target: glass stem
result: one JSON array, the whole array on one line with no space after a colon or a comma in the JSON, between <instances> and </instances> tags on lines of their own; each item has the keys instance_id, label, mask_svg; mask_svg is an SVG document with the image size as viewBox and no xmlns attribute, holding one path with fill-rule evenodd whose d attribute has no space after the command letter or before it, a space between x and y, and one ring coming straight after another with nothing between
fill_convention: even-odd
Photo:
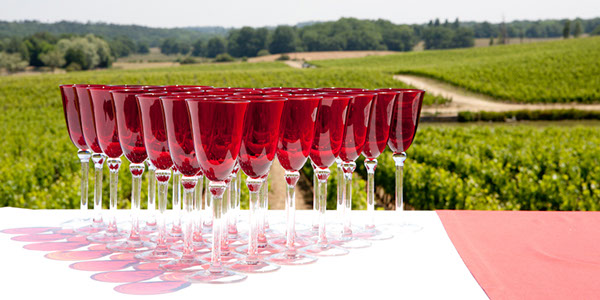
<instances>
[{"instance_id":1,"label":"glass stem","mask_svg":"<svg viewBox=\"0 0 600 300\"><path fill-rule=\"evenodd\" d=\"M375 226L374 219L375 197L374 188L375 190L374 178L375 170L377 166L377 159L365 159L364 164L367 171L368 180L367 181L367 216L368 214L367 220L366 229L373 229Z\"/></svg>"},{"instance_id":2,"label":"glass stem","mask_svg":"<svg viewBox=\"0 0 600 300\"><path fill-rule=\"evenodd\" d=\"M248 244L248 255L246 261L250 263L258 263L258 250L259 228L258 230L260 216L258 214L260 204L259 201L260 195L260 191L264 181L264 179L257 179L248 177L246 181L249 191L249 201L250 211L249 220L250 226Z\"/></svg>"},{"instance_id":3,"label":"glass stem","mask_svg":"<svg viewBox=\"0 0 600 300\"><path fill-rule=\"evenodd\" d=\"M232 179L230 183L230 195L229 202L230 200L229 211L229 215L228 234L236 236L238 232L237 228L238 208L239 208L238 203L239 186L238 183L238 172L231 175Z\"/></svg>"},{"instance_id":4,"label":"glass stem","mask_svg":"<svg viewBox=\"0 0 600 300\"><path fill-rule=\"evenodd\" d=\"M172 207L174 214L173 226L171 231L175 233L181 233L181 188L180 190L181 183L181 179L182 175L179 171L175 169L173 173Z\"/></svg>"},{"instance_id":5,"label":"glass stem","mask_svg":"<svg viewBox=\"0 0 600 300\"><path fill-rule=\"evenodd\" d=\"M343 194L344 198L343 223L343 229L342 236L346 238L351 238L352 234L351 225L352 196L352 181L353 173L356 168L356 163L352 161L350 162L344 162L342 166L343 175L344 179L344 189Z\"/></svg>"},{"instance_id":6,"label":"glass stem","mask_svg":"<svg viewBox=\"0 0 600 300\"><path fill-rule=\"evenodd\" d=\"M285 174L285 178L287 186L286 201L287 222L286 241L286 247L288 253L296 253L295 244L295 214L296 210L295 201L295 187L299 179L300 173L297 171L290 172L286 171Z\"/></svg>"},{"instance_id":7,"label":"glass stem","mask_svg":"<svg viewBox=\"0 0 600 300\"><path fill-rule=\"evenodd\" d=\"M204 207L206 214L204 220L204 227L206 227L210 229L212 227L213 217L213 211L211 207L212 203L212 200L210 199L209 192L209 180L205 180L205 188Z\"/></svg>"},{"instance_id":8,"label":"glass stem","mask_svg":"<svg viewBox=\"0 0 600 300\"><path fill-rule=\"evenodd\" d=\"M97 153L92 154L92 160L94 163L95 174L94 181L94 217L93 221L95 225L99 226L103 223L102 212L102 199L103 177L103 167L105 158L103 154Z\"/></svg>"},{"instance_id":9,"label":"glass stem","mask_svg":"<svg viewBox=\"0 0 600 300\"><path fill-rule=\"evenodd\" d=\"M168 183L171 176L171 170L157 170L155 172L158 185L158 189L157 198L159 212L157 220L158 231L157 244L156 249L160 251L166 251L167 247L167 237L166 220L165 213L167 209Z\"/></svg>"},{"instance_id":10,"label":"glass stem","mask_svg":"<svg viewBox=\"0 0 600 300\"><path fill-rule=\"evenodd\" d=\"M403 170L404 162L406 159L406 152L402 152L393 154L393 160L395 161L396 171L395 204L395 211L403 211Z\"/></svg>"},{"instance_id":11,"label":"glass stem","mask_svg":"<svg viewBox=\"0 0 600 300\"><path fill-rule=\"evenodd\" d=\"M110 158L106 161L110 172L110 197L109 208L111 214L107 230L107 232L114 233L118 231L117 227L116 216L118 196L117 194L118 190L118 173L120 168L121 162L121 158Z\"/></svg>"},{"instance_id":12,"label":"glass stem","mask_svg":"<svg viewBox=\"0 0 600 300\"><path fill-rule=\"evenodd\" d=\"M202 202L203 196L202 198L204 182L204 176L200 174L197 178L197 183L195 187L194 196L194 204L193 202L194 210L194 218L193 216L194 222L194 234L193 238L195 242L203 242L202 232L203 228L202 215Z\"/></svg>"},{"instance_id":13,"label":"glass stem","mask_svg":"<svg viewBox=\"0 0 600 300\"><path fill-rule=\"evenodd\" d=\"M317 175L318 180L319 212L319 222L318 241L318 245L322 246L326 246L328 243L326 235L326 215L325 217L327 202L327 181L331 171L327 168L323 169L317 168L315 171Z\"/></svg>"},{"instance_id":14,"label":"glass stem","mask_svg":"<svg viewBox=\"0 0 600 300\"><path fill-rule=\"evenodd\" d=\"M222 205L221 212L222 224L220 228L221 230L220 235L221 233L221 244L222 242L221 251L221 256L227 256L230 254L229 243L228 229L230 220L229 217L229 209L231 198L231 180L226 185L226 187L221 205Z\"/></svg>"},{"instance_id":15,"label":"glass stem","mask_svg":"<svg viewBox=\"0 0 600 300\"><path fill-rule=\"evenodd\" d=\"M182 257L194 257L194 246L193 242L194 228L194 194L195 188L197 184L198 179L194 176L185 176L180 180L184 188L183 195L183 229L183 250Z\"/></svg>"},{"instance_id":16,"label":"glass stem","mask_svg":"<svg viewBox=\"0 0 600 300\"><path fill-rule=\"evenodd\" d=\"M79 150L78 155L81 165L82 177L80 190L81 194L80 203L80 209L84 215L88 208L88 189L89 161L91 156L91 152L87 150Z\"/></svg>"},{"instance_id":17,"label":"glass stem","mask_svg":"<svg viewBox=\"0 0 600 300\"><path fill-rule=\"evenodd\" d=\"M141 197L142 177L145 167L143 163L137 164L132 163L129 167L132 175L132 192L131 209L132 227L131 232L129 238L131 240L140 240L140 233L139 218L141 203Z\"/></svg>"},{"instance_id":18,"label":"glass stem","mask_svg":"<svg viewBox=\"0 0 600 300\"><path fill-rule=\"evenodd\" d=\"M313 210L312 227L312 231L314 232L318 232L320 216L319 203L319 199L318 195L319 189L319 183L317 177L316 171L318 167L311 162L311 165L313 169Z\"/></svg>"},{"instance_id":19,"label":"glass stem","mask_svg":"<svg viewBox=\"0 0 600 300\"><path fill-rule=\"evenodd\" d=\"M266 228L266 214L267 200L268 180L265 178L259 192L259 202L256 215L258 222L258 247L263 248L267 246L267 239L265 234Z\"/></svg>"},{"instance_id":20,"label":"glass stem","mask_svg":"<svg viewBox=\"0 0 600 300\"><path fill-rule=\"evenodd\" d=\"M146 225L150 227L156 226L156 176L155 171L156 173L156 167L152 164L150 160L147 160L148 168L148 173L147 177L148 179L148 198L147 203L148 217L146 221Z\"/></svg>"},{"instance_id":21,"label":"glass stem","mask_svg":"<svg viewBox=\"0 0 600 300\"><path fill-rule=\"evenodd\" d=\"M221 232L221 220L222 198L227 185L223 182L215 182L211 181L209 185L209 189L211 206L213 210L213 214L214 218L212 223L213 229L213 240L211 258L211 264L208 270L212 273L220 273L224 271L221 264L221 241L222 237Z\"/></svg>"},{"instance_id":22,"label":"glass stem","mask_svg":"<svg viewBox=\"0 0 600 300\"><path fill-rule=\"evenodd\" d=\"M344 173L342 168L343 162L340 158L336 158L336 165L337 169L336 178L337 179L336 186L337 190L336 201L336 210L337 218L343 223L345 215L345 197L344 195L346 186L345 185L345 180Z\"/></svg>"}]
</instances>

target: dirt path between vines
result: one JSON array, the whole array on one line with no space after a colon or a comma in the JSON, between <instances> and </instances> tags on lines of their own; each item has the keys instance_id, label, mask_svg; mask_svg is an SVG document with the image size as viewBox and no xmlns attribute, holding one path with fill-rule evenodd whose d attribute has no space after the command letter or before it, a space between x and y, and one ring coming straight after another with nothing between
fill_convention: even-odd
<instances>
[{"instance_id":1,"label":"dirt path between vines","mask_svg":"<svg viewBox=\"0 0 600 300\"><path fill-rule=\"evenodd\" d=\"M429 93L441 95L447 98L451 98L452 102L448 105L432 107L423 107L423 112L446 115L455 115L461 111L504 111L527 110L564 109L600 110L600 104L581 104L575 103L553 104L522 104L503 102L499 101L487 96L475 93L432 79L419 76L409 75L394 75L394 79L427 91Z\"/></svg>"}]
</instances>

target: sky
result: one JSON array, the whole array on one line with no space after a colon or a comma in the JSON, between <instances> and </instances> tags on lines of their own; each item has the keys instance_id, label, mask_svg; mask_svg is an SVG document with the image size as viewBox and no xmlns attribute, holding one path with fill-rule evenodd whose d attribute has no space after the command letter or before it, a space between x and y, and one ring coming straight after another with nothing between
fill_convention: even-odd
<instances>
[{"instance_id":1,"label":"sky","mask_svg":"<svg viewBox=\"0 0 600 300\"><path fill-rule=\"evenodd\" d=\"M398 24L407 24L424 23L436 18L453 20L457 18L464 21L486 21L497 23L503 21L522 20L591 18L600 16L600 0L594 0L545 1L535 0L499 0L495 1L481 0L428 0L412 1L398 0L392 1L376 0L297 0L293 1L281 0L216 0L211 1L155 0L59 0L55 1L43 0L0 0L0 20L6 21L27 20L36 20L45 22L68 21L113 23L118 24L132 24L157 27L220 26L226 27L294 25L300 22L313 21L330 21L345 17L353 17L363 19L386 19Z\"/></svg>"}]
</instances>

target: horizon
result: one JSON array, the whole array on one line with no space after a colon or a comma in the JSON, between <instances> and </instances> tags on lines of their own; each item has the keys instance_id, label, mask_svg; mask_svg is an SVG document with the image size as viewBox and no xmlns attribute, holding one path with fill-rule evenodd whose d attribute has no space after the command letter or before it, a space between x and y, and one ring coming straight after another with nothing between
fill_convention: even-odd
<instances>
[{"instance_id":1,"label":"horizon","mask_svg":"<svg viewBox=\"0 0 600 300\"><path fill-rule=\"evenodd\" d=\"M231 26L211 25L194 25L178 27L162 27L131 23L121 23L102 21L91 21L69 20L66 19L53 21L45 21L37 19L30 19L10 20L0 19L0 22L13 22L17 23L36 22L43 24L55 24L63 22L83 24L101 24L123 26L137 26L158 29L181 29L204 28L238 29L247 26L255 28L274 28L278 26L290 26L295 27L299 25L331 22L335 22L343 18L352 18L362 20L375 21L379 19L389 21L396 25L406 25L410 26L415 25L426 25L429 21L418 23L397 23L390 20L381 18L377 19L350 17L342 17L332 20L313 20L303 21L293 24L278 24L259 26L254 26L246 25L238 27ZM587 20L600 18L600 15L584 18L558 18L536 19L525 19L505 20L504 23L519 22L553 21L570 20L578 20L576 19ZM459 23L480 23L487 22L493 25L496 24L500 24L504 21L495 22L483 20L482 21L466 20L461 20L459 17ZM455 21L456 18L434 18L430 21L437 19L442 23L446 20L451 23Z\"/></svg>"},{"instance_id":2,"label":"horizon","mask_svg":"<svg viewBox=\"0 0 600 300\"><path fill-rule=\"evenodd\" d=\"M255 27L273 27L281 25L295 26L300 23L315 22L329 22L344 18L355 18L365 20L385 19L397 24L423 24L436 19L453 21L457 18L462 22L488 22L496 24L501 22L575 19L589 19L598 17L600 4L589 0L574 0L567 3L556 1L541 3L531 0L508 0L502 3L483 3L475 0L458 0L450 3L437 0L427 0L416 3L389 3L384 0L374 0L366 7L362 1L352 0L344 2L343 6L332 0L307 0L291 4L273 0L259 0L251 3L239 1L223 3L189 3L183 0L174 0L166 7L156 0L143 1L135 0L124 2L108 0L101 3L83 1L65 0L49 3L39 0L23 1L7 0L0 12L0 20L9 22L22 21L37 21L43 23L54 23L62 21L86 23L103 23L119 25L130 25L159 28L213 27L238 28L246 26ZM110 7L119 7L122 9L110 9Z\"/></svg>"}]
</instances>

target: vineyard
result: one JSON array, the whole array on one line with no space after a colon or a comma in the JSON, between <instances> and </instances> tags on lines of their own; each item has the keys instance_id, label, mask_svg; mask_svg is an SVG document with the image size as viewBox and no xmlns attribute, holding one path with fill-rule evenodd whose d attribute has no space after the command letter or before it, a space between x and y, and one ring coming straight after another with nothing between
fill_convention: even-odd
<instances>
[{"instance_id":1,"label":"vineyard","mask_svg":"<svg viewBox=\"0 0 600 300\"><path fill-rule=\"evenodd\" d=\"M310 62L322 68L356 68L374 69L392 74L399 73L420 75L438 79L469 90L512 102L537 103L557 103L574 102L591 103L600 101L600 37L593 37L549 42L451 50L431 51L403 53L394 55L339 60L317 61Z\"/></svg>"},{"instance_id":2,"label":"vineyard","mask_svg":"<svg viewBox=\"0 0 600 300\"><path fill-rule=\"evenodd\" d=\"M408 206L417 209L451 208L480 209L518 209L579 210L596 209L600 199L600 193L597 186L600 181L600 146L599 123L591 122L581 126L547 125L481 125L421 126L414 145L408 152L409 159L405 169L405 196ZM351 67L335 66L304 70L292 69L281 63L202 65L146 70L108 70L49 75L0 77L0 101L3 112L0 116L0 181L0 206L36 208L79 208L80 168L74 147L68 137L58 87L62 83L201 84L220 86L262 87L269 86L345 86L369 88L390 87L406 87L389 75L401 68L376 60L384 58L364 58ZM390 207L393 190L394 168L390 152L381 155L375 181L388 197L382 197L379 206ZM361 209L366 207L364 190L366 173L360 160L354 182L354 208ZM120 207L128 207L131 193L131 178L124 157L119 178ZM334 169L329 184L330 207L334 206L336 185ZM426 104L448 101L428 95L425 100ZM304 167L305 175L311 178L310 166ZM453 68L441 64L439 70L448 70ZM108 190L108 180L104 180L105 197ZM547 80L548 76L531 80ZM586 39L598 43L599 39ZM448 51L432 53L455 53ZM375 67L366 67L370 62Z\"/></svg>"}]
</instances>

